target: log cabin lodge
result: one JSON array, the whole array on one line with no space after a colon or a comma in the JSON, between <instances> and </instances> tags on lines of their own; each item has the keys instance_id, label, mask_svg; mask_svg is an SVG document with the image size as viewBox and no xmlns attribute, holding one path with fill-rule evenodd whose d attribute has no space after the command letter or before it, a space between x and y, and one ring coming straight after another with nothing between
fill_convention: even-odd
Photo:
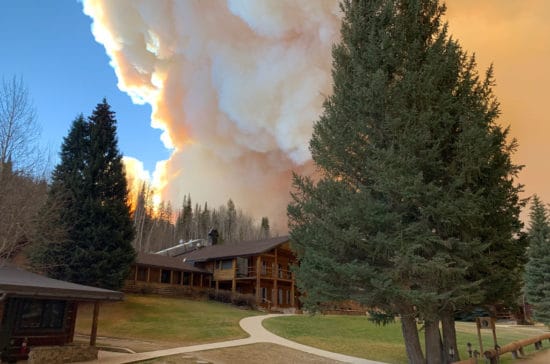
<instances>
[{"instance_id":1,"label":"log cabin lodge","mask_svg":"<svg viewBox=\"0 0 550 364\"><path fill-rule=\"evenodd\" d=\"M204 246L199 243L189 247L189 243L177 245L154 254L139 253L124 287L125 292L144 293L148 292L169 295L177 295L193 289L207 289L224 290L236 293L254 295L258 305L271 309L280 309L291 310L298 307L297 291L293 274L289 268L297 262L295 256L291 250L288 236L228 244L213 244Z\"/></svg>"}]
</instances>

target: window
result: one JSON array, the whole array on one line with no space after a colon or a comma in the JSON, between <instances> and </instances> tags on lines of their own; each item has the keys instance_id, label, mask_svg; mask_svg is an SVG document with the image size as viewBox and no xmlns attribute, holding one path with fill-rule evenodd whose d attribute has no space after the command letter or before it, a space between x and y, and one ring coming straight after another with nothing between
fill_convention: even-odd
<instances>
[{"instance_id":1,"label":"window","mask_svg":"<svg viewBox=\"0 0 550 364\"><path fill-rule=\"evenodd\" d=\"M228 270L233 268L233 262L230 258L229 260L224 260L220 261L219 265L219 269L222 270Z\"/></svg>"},{"instance_id":2,"label":"window","mask_svg":"<svg viewBox=\"0 0 550 364\"><path fill-rule=\"evenodd\" d=\"M262 299L267 299L267 288L265 287L261 287L261 295Z\"/></svg>"},{"instance_id":3,"label":"window","mask_svg":"<svg viewBox=\"0 0 550 364\"><path fill-rule=\"evenodd\" d=\"M278 299L277 304L285 304L285 302L283 302L283 290L284 289L280 288L278 290Z\"/></svg>"},{"instance_id":4,"label":"window","mask_svg":"<svg viewBox=\"0 0 550 364\"><path fill-rule=\"evenodd\" d=\"M183 275L183 285L189 285L190 283L190 273L188 272L184 272Z\"/></svg>"},{"instance_id":5,"label":"window","mask_svg":"<svg viewBox=\"0 0 550 364\"><path fill-rule=\"evenodd\" d=\"M171 271L169 270L162 269L161 272L161 283L171 283Z\"/></svg>"},{"instance_id":6,"label":"window","mask_svg":"<svg viewBox=\"0 0 550 364\"><path fill-rule=\"evenodd\" d=\"M237 260L237 275L240 277L244 277L248 276L248 266L249 260L246 258L238 257Z\"/></svg>"},{"instance_id":7,"label":"window","mask_svg":"<svg viewBox=\"0 0 550 364\"><path fill-rule=\"evenodd\" d=\"M19 308L16 326L19 329L63 329L64 324L66 301L54 300L45 300L23 299Z\"/></svg>"},{"instance_id":8,"label":"window","mask_svg":"<svg viewBox=\"0 0 550 364\"><path fill-rule=\"evenodd\" d=\"M140 281L147 281L147 268L145 267L138 267L137 276L137 280Z\"/></svg>"}]
</instances>

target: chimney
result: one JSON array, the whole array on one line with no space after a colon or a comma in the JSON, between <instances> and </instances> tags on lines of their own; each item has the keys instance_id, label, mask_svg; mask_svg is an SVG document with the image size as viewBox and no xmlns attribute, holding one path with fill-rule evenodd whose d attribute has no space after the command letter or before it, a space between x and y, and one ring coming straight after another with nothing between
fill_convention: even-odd
<instances>
[{"instance_id":1,"label":"chimney","mask_svg":"<svg viewBox=\"0 0 550 364\"><path fill-rule=\"evenodd\" d=\"M213 228L211 228L208 234L208 239L209 245L215 245L219 242L218 241L219 234L217 230Z\"/></svg>"}]
</instances>

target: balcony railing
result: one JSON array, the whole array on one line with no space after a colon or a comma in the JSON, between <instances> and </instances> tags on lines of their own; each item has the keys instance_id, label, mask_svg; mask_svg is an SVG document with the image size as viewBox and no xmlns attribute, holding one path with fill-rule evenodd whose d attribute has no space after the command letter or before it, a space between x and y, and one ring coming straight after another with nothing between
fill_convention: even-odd
<instances>
[{"instance_id":1,"label":"balcony railing","mask_svg":"<svg viewBox=\"0 0 550 364\"><path fill-rule=\"evenodd\" d=\"M260 267L260 277L269 278L275 278L291 280L292 278L292 273L290 270L280 269L274 269L271 267ZM257 271L255 267L248 267L245 274L244 269L237 269L237 278L251 278L257 276Z\"/></svg>"}]
</instances>

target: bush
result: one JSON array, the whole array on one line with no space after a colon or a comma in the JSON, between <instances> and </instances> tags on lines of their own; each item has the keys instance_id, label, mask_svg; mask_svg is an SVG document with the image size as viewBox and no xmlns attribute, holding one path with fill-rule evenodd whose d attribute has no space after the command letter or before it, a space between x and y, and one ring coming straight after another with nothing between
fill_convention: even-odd
<instances>
[{"instance_id":1,"label":"bush","mask_svg":"<svg viewBox=\"0 0 550 364\"><path fill-rule=\"evenodd\" d=\"M254 310L257 306L255 296L251 294L232 293L231 291L225 290L216 290L211 288L207 290L206 294L209 300L232 304L236 306L242 307L246 307Z\"/></svg>"}]
</instances>

